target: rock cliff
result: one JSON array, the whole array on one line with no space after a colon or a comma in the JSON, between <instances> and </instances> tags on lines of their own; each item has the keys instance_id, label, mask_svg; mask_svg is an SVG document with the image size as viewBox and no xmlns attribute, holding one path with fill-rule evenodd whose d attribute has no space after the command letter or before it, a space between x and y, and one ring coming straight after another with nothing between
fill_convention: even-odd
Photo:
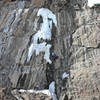
<instances>
[{"instance_id":1,"label":"rock cliff","mask_svg":"<svg viewBox=\"0 0 100 100\"><path fill-rule=\"evenodd\" d=\"M0 100L17 100L16 95L21 98L18 100L51 100L52 98L46 94L40 93L37 94L33 93L19 93L18 90L22 89L27 90L32 89L36 91L48 89L51 82L55 80L55 90L58 100L100 100L100 7L99 5L89 8L87 4L87 0L0 0ZM50 58L53 62L51 64L47 63L44 58L44 52L38 53L40 54L36 56L34 52L28 64L27 62L28 50L33 40L34 35L40 28L42 20L41 16L37 16L37 13L40 8L47 8L51 10L56 16L57 20L57 28L53 23L52 28L52 36L50 41L46 40L46 42L51 44L52 46L50 50ZM66 71L66 75L63 79L62 76ZM55 52L56 58L51 55ZM16 92L12 93L15 88ZM44 40L38 41L40 42Z\"/></svg>"}]
</instances>

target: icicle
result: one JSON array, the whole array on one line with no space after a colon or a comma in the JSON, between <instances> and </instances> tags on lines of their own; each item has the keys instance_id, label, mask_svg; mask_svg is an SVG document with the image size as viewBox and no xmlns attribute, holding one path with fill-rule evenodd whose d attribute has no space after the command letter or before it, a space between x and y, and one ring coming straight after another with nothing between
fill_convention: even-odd
<instances>
[{"instance_id":1,"label":"icicle","mask_svg":"<svg viewBox=\"0 0 100 100\"><path fill-rule=\"evenodd\" d=\"M49 87L49 91L53 93L55 93L55 82L54 81L50 83Z\"/></svg>"},{"instance_id":2,"label":"icicle","mask_svg":"<svg viewBox=\"0 0 100 100\"><path fill-rule=\"evenodd\" d=\"M51 94L53 100L57 100L57 97L55 91L55 82L54 81L50 83L52 84L49 85L49 90Z\"/></svg>"}]
</instances>

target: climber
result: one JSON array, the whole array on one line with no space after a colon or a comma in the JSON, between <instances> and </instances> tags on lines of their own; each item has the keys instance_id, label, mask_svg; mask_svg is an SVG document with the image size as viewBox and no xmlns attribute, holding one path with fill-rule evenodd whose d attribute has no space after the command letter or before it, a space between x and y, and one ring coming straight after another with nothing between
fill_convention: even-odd
<instances>
[{"instance_id":1,"label":"climber","mask_svg":"<svg viewBox=\"0 0 100 100\"><path fill-rule=\"evenodd\" d=\"M53 60L56 60L58 57L53 51L52 54L51 53Z\"/></svg>"},{"instance_id":2,"label":"climber","mask_svg":"<svg viewBox=\"0 0 100 100\"><path fill-rule=\"evenodd\" d=\"M52 56L55 57L56 57L56 55L53 51L52 53Z\"/></svg>"}]
</instances>

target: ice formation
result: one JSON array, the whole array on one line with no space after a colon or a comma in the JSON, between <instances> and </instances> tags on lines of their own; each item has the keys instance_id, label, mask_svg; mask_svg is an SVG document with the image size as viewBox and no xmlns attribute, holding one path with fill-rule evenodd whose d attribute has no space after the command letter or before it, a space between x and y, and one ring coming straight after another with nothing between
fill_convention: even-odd
<instances>
[{"instance_id":1,"label":"ice formation","mask_svg":"<svg viewBox=\"0 0 100 100\"><path fill-rule=\"evenodd\" d=\"M57 97L55 91L55 82L53 80L49 86L49 90L51 94L51 96L53 100L57 100Z\"/></svg>"},{"instance_id":2,"label":"ice formation","mask_svg":"<svg viewBox=\"0 0 100 100\"><path fill-rule=\"evenodd\" d=\"M88 6L91 7L92 7L96 4L100 4L100 0L88 0Z\"/></svg>"},{"instance_id":3,"label":"ice formation","mask_svg":"<svg viewBox=\"0 0 100 100\"><path fill-rule=\"evenodd\" d=\"M57 26L57 22L55 14L52 13L49 9L45 8L41 8L41 10L40 8L37 14L37 16L40 16L41 15L43 19L43 21L44 21L49 18L50 19L52 19L54 24L56 25L54 26Z\"/></svg>"},{"instance_id":4,"label":"ice formation","mask_svg":"<svg viewBox=\"0 0 100 100\"><path fill-rule=\"evenodd\" d=\"M50 59L50 52L51 44L47 44L47 42L38 43L38 40L42 39L45 40L51 40L52 33L51 35L52 25L54 22L55 26L57 26L57 22L56 17L49 9L45 8L41 8L40 10L39 8L39 12L38 10L37 16L42 16L43 22L40 27L40 31L39 29L38 31L34 36L33 41L30 47L29 48L27 60L27 62L29 62L33 53L35 52L37 56L38 55L39 55L40 52L45 52L44 58L47 62L51 64L52 63Z\"/></svg>"},{"instance_id":5,"label":"ice formation","mask_svg":"<svg viewBox=\"0 0 100 100\"><path fill-rule=\"evenodd\" d=\"M69 73L68 75L65 71L62 75L62 79L68 78L69 77Z\"/></svg>"},{"instance_id":6,"label":"ice formation","mask_svg":"<svg viewBox=\"0 0 100 100\"><path fill-rule=\"evenodd\" d=\"M45 52L44 58L47 62L51 63L51 61L49 57L50 57L50 51L51 45L46 43L47 42L45 42L38 44L33 44L33 42L29 48L28 56L27 61L28 62L29 62L31 57L34 51L35 53L36 51L36 55L39 55L40 52Z\"/></svg>"},{"instance_id":7,"label":"ice formation","mask_svg":"<svg viewBox=\"0 0 100 100\"><path fill-rule=\"evenodd\" d=\"M50 83L49 87L49 91L53 93L55 93L55 82L54 81Z\"/></svg>"}]
</instances>

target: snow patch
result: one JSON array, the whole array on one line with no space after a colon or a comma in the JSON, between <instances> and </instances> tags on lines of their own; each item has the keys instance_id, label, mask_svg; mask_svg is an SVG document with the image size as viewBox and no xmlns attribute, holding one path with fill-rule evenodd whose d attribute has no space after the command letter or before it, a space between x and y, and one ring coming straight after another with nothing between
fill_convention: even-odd
<instances>
[{"instance_id":1,"label":"snow patch","mask_svg":"<svg viewBox=\"0 0 100 100\"><path fill-rule=\"evenodd\" d=\"M24 10L24 14L27 13L28 13L29 9L30 8L28 8Z\"/></svg>"},{"instance_id":2,"label":"snow patch","mask_svg":"<svg viewBox=\"0 0 100 100\"><path fill-rule=\"evenodd\" d=\"M100 4L100 0L88 0L88 6L91 7L92 7L96 4Z\"/></svg>"},{"instance_id":3,"label":"snow patch","mask_svg":"<svg viewBox=\"0 0 100 100\"><path fill-rule=\"evenodd\" d=\"M69 73L68 75L65 71L62 75L62 79L68 78L69 77Z\"/></svg>"},{"instance_id":4,"label":"snow patch","mask_svg":"<svg viewBox=\"0 0 100 100\"><path fill-rule=\"evenodd\" d=\"M16 14L16 16L20 15L23 9L19 9Z\"/></svg>"},{"instance_id":5,"label":"snow patch","mask_svg":"<svg viewBox=\"0 0 100 100\"><path fill-rule=\"evenodd\" d=\"M26 92L26 90L22 89L20 89L19 92L24 93L22 92Z\"/></svg>"}]
</instances>

